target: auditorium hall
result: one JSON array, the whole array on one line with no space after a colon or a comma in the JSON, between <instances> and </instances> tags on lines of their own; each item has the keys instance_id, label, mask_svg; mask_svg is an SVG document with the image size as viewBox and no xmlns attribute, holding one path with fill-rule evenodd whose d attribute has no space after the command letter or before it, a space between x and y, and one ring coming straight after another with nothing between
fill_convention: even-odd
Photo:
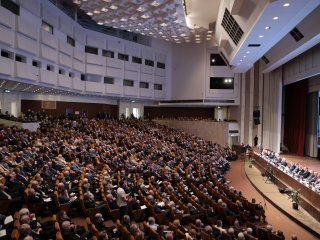
<instances>
[{"instance_id":1,"label":"auditorium hall","mask_svg":"<svg viewBox=\"0 0 320 240\"><path fill-rule=\"evenodd\" d=\"M118 240L316 240L320 237L320 0L46 0L0 0L0 240Z\"/></svg>"}]
</instances>

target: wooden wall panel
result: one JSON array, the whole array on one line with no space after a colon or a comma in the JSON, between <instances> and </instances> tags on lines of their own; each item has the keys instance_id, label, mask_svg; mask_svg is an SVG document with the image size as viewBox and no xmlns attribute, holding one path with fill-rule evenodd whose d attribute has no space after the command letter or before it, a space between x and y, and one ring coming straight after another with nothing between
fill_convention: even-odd
<instances>
[{"instance_id":1,"label":"wooden wall panel","mask_svg":"<svg viewBox=\"0 0 320 240\"><path fill-rule=\"evenodd\" d=\"M164 117L165 118L186 117L193 117L210 118L214 119L214 108L212 107L208 108L192 107L144 107L144 115L145 117L156 118L160 118Z\"/></svg>"},{"instance_id":2,"label":"wooden wall panel","mask_svg":"<svg viewBox=\"0 0 320 240\"><path fill-rule=\"evenodd\" d=\"M96 117L96 116L98 112L106 112L110 114L115 117L119 116L118 115L118 106L116 105L103 104L95 103L91 103L71 102L67 102L57 101L56 104L56 109L44 109L47 114L55 115L53 116L61 115L65 115L66 113L66 109L72 109L74 113L74 111L79 111L80 113L85 112L87 113L89 118ZM29 109L33 110L34 111L40 111L42 110L41 105L41 101L39 100L21 100L21 111L25 113Z\"/></svg>"}]
</instances>

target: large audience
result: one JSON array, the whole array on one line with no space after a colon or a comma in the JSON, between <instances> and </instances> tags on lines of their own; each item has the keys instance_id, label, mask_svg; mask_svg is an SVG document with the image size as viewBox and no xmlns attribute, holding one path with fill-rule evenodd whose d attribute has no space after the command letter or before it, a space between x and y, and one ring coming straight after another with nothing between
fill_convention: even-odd
<instances>
[{"instance_id":1,"label":"large audience","mask_svg":"<svg viewBox=\"0 0 320 240\"><path fill-rule=\"evenodd\" d=\"M0 239L151 239L285 239L281 230L274 231L271 225L267 223L263 207L253 199L249 200L224 177L224 173L231 167L228 159L233 159L236 155L231 150L193 136L148 121L132 119L115 120L106 118L100 119L50 119L44 116L40 127L35 133L13 127L0 127L0 172L1 176L0 191L0 220L1 230ZM84 218L85 224L77 224L72 221L76 217ZM111 221L111 225L105 224Z\"/></svg>"}]
</instances>

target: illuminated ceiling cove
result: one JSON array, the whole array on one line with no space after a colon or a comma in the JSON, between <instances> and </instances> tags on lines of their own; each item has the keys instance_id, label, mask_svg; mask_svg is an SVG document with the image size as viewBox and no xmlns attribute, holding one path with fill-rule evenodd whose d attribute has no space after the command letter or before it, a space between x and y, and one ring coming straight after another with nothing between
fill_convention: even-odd
<instances>
[{"instance_id":1,"label":"illuminated ceiling cove","mask_svg":"<svg viewBox=\"0 0 320 240\"><path fill-rule=\"evenodd\" d=\"M214 25L218 13L220 1L212 0L134 0L72 0L76 4L99 24L137 33L151 37L165 40L177 43L189 43L187 42L200 43L206 41L210 41L213 37L214 29L209 27ZM186 19L185 10L185 5L188 16ZM198 9L203 9L203 12L199 12Z\"/></svg>"}]
</instances>

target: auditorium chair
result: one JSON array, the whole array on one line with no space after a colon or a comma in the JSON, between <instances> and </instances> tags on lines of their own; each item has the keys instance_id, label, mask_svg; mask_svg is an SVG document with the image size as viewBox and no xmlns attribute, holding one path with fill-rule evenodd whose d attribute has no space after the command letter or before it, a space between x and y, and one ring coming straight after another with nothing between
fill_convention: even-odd
<instances>
[{"instance_id":1,"label":"auditorium chair","mask_svg":"<svg viewBox=\"0 0 320 240\"><path fill-rule=\"evenodd\" d=\"M143 223L144 230L146 234L146 235L150 237L150 239L156 240L160 240L162 239L160 234L158 233L153 229L149 227L145 221Z\"/></svg>"}]
</instances>

